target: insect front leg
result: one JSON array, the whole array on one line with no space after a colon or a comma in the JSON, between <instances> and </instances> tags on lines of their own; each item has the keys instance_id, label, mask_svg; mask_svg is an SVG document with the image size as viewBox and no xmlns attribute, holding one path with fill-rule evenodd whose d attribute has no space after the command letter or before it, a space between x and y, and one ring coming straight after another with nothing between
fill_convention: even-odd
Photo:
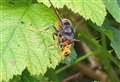
<instances>
[{"instance_id":1,"label":"insect front leg","mask_svg":"<svg viewBox=\"0 0 120 82\"><path fill-rule=\"evenodd\" d=\"M53 40L55 40L55 36L57 36L57 33L55 31L53 34L52 32Z\"/></svg>"}]
</instances>

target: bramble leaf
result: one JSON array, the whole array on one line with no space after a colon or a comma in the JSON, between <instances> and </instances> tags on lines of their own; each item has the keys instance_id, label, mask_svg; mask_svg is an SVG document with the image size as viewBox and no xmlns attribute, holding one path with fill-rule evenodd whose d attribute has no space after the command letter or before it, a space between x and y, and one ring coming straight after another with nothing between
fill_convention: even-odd
<instances>
[{"instance_id":1,"label":"bramble leaf","mask_svg":"<svg viewBox=\"0 0 120 82\"><path fill-rule=\"evenodd\" d=\"M116 1L118 0L103 0L105 3L107 9L110 13L115 19L116 21L120 23L120 6L118 2Z\"/></svg>"},{"instance_id":2,"label":"bramble leaf","mask_svg":"<svg viewBox=\"0 0 120 82\"><path fill-rule=\"evenodd\" d=\"M0 11L0 17L1 15L0 24L1 28L0 29L0 47L1 45L0 52L0 81L5 80L7 81L15 75L21 74L23 70L27 67L31 74L34 75L43 74L46 72L47 68L55 68L58 64L61 59L60 55L58 53L58 49L55 47L49 47L49 46L54 44L54 41L52 37L53 30L48 29L48 30L39 32L38 30L42 30L46 28L48 24L54 24L56 20L56 18L53 12L48 8L42 4L34 3L34 5L31 1L31 0L27 1L29 0L11 0L13 2L9 2L10 0L3 0L6 2L2 2L5 4L1 4ZM31 29L37 29L35 30L31 31L33 30Z\"/></svg>"},{"instance_id":3,"label":"bramble leaf","mask_svg":"<svg viewBox=\"0 0 120 82\"><path fill-rule=\"evenodd\" d=\"M51 0L52 3L55 7L60 8L61 8L65 5L73 11L73 12L78 13L82 16L87 20L89 20L89 19L93 22L100 26L102 25L106 15L105 5L103 4L102 0L83 0L85 1L81 0L65 0L67 1L63 0L58 0L60 1L56 0ZM49 0L38 0L38 2L42 2L49 7L50 5Z\"/></svg>"},{"instance_id":4,"label":"bramble leaf","mask_svg":"<svg viewBox=\"0 0 120 82\"><path fill-rule=\"evenodd\" d=\"M48 78L48 77L40 75L38 76L33 76L27 71L29 70L24 70L22 74L23 75L18 76L14 76L13 79L12 79L8 82L54 82L49 80L51 79Z\"/></svg>"}]
</instances>

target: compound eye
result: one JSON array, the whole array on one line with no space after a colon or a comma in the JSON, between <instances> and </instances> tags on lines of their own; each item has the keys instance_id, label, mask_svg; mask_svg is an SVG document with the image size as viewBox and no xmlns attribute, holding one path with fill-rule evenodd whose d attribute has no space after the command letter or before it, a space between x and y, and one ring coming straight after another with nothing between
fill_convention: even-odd
<instances>
[{"instance_id":1,"label":"compound eye","mask_svg":"<svg viewBox=\"0 0 120 82\"><path fill-rule=\"evenodd\" d=\"M70 25L70 23L69 22L65 22L64 25Z\"/></svg>"}]
</instances>

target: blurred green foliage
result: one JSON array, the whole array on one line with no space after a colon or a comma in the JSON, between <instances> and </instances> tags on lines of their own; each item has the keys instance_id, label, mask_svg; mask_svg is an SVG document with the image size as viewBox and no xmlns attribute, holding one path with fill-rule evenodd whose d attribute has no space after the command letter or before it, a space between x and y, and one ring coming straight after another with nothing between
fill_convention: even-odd
<instances>
[{"instance_id":1,"label":"blurred green foliage","mask_svg":"<svg viewBox=\"0 0 120 82\"><path fill-rule=\"evenodd\" d=\"M76 69L75 65L82 61L87 61L87 58L92 55L88 53L79 52L81 48L78 44L76 48L72 47L71 50L71 55L63 60L60 55L60 51L52 37L52 34L54 31L51 26L55 24L58 20L53 10L50 6L49 0L0 0L0 17L1 15L0 24L1 28L0 29L0 36L1 34L0 43L0 82L56 82L60 82L66 77L72 74L76 73ZM61 0L51 0L54 6L59 12L60 16L70 19L73 23L75 31L76 30L75 34L75 38L79 39L79 40L87 45L90 49L92 54L96 56L99 61L100 65L102 66L102 70L106 73L109 79L109 82L120 82L120 77L118 72L120 69L120 11L120 0L84 0L86 1L80 0L69 1ZM90 79L90 82L97 82L95 81ZM50 29L43 31L47 28L51 28ZM53 44L52 48L48 47ZM80 82L79 81L73 81L75 82Z\"/></svg>"}]
</instances>

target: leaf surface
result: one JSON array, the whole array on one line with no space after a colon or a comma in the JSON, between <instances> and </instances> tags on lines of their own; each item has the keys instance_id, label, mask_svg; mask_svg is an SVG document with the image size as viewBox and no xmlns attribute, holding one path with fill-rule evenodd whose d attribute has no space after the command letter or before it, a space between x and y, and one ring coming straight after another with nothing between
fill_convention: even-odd
<instances>
[{"instance_id":1,"label":"leaf surface","mask_svg":"<svg viewBox=\"0 0 120 82\"><path fill-rule=\"evenodd\" d=\"M118 58L120 59L120 31L116 29L115 28L110 26L108 27L105 26L104 28L101 28L102 32L111 40L111 45L113 49L114 49L116 53Z\"/></svg>"},{"instance_id":2,"label":"leaf surface","mask_svg":"<svg viewBox=\"0 0 120 82\"><path fill-rule=\"evenodd\" d=\"M23 70L27 67L31 74L34 75L43 74L46 72L47 68L55 68L58 64L61 59L60 55L58 54L59 50L55 47L50 48L49 46L54 44L54 41L52 37L53 30L51 30L51 28L43 32L39 32L39 30L41 30L45 29L48 25L49 24L53 24L56 22L56 18L54 14L51 9L48 8L42 4L32 3L31 0L30 1L24 0L14 0L13 2L9 2L5 0L4 1L0 8L0 17L1 15L0 24L1 28L0 29L0 47L1 45L0 52L0 78L1 76L0 81L5 80L7 81L15 75L21 74ZM34 30L30 31L32 30L30 29L36 29Z\"/></svg>"},{"instance_id":3,"label":"leaf surface","mask_svg":"<svg viewBox=\"0 0 120 82\"><path fill-rule=\"evenodd\" d=\"M110 14L114 17L116 21L120 23L120 6L118 1L120 0L104 0L106 7Z\"/></svg>"},{"instance_id":4,"label":"leaf surface","mask_svg":"<svg viewBox=\"0 0 120 82\"><path fill-rule=\"evenodd\" d=\"M83 0L85 1L81 0L58 0L60 1L56 0L51 0L52 4L56 7L59 8L61 8L65 5L73 11L73 12L78 13L82 16L87 20L89 20L89 19L93 22L100 26L101 26L105 18L106 14L105 5L104 5L102 0ZM38 0L38 2L42 2L49 7L50 5L49 0Z\"/></svg>"}]
</instances>

